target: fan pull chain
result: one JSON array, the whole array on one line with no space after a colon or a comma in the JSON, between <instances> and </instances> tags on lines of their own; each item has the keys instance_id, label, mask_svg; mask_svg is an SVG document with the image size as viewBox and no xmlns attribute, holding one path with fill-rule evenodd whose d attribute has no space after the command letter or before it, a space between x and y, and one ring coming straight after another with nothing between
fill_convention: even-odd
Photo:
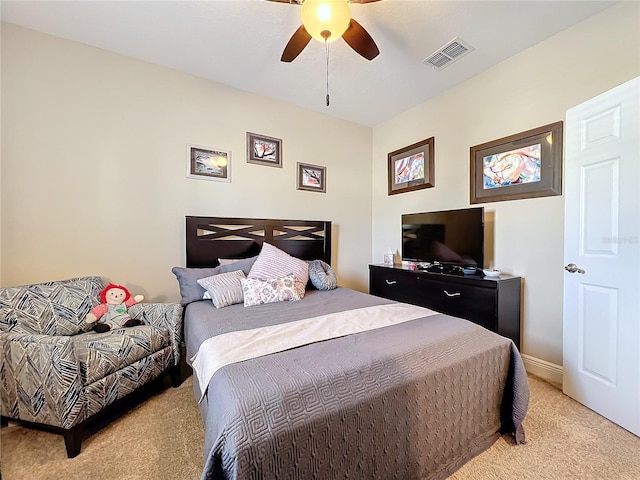
<instances>
[{"instance_id":1,"label":"fan pull chain","mask_svg":"<svg viewBox=\"0 0 640 480\"><path fill-rule=\"evenodd\" d=\"M326 69L326 106L328 107L330 103L329 92L329 44L328 40L332 33L328 30L322 30L321 35L325 41L325 47Z\"/></svg>"},{"instance_id":2,"label":"fan pull chain","mask_svg":"<svg viewBox=\"0 0 640 480\"><path fill-rule=\"evenodd\" d=\"M329 89L329 43L325 37L325 45L326 67L326 104L327 108L330 104Z\"/></svg>"}]
</instances>

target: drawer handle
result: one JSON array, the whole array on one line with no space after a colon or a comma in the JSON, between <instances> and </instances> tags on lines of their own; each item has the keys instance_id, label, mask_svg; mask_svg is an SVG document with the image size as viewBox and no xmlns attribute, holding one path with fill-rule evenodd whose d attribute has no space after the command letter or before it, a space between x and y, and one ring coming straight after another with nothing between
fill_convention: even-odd
<instances>
[{"instance_id":1,"label":"drawer handle","mask_svg":"<svg viewBox=\"0 0 640 480\"><path fill-rule=\"evenodd\" d=\"M454 297L459 296L462 294L459 292L449 293L448 291L444 290L444 293L449 297Z\"/></svg>"},{"instance_id":2,"label":"drawer handle","mask_svg":"<svg viewBox=\"0 0 640 480\"><path fill-rule=\"evenodd\" d=\"M393 285L397 283L397 281L393 281L385 280L388 285Z\"/></svg>"}]
</instances>

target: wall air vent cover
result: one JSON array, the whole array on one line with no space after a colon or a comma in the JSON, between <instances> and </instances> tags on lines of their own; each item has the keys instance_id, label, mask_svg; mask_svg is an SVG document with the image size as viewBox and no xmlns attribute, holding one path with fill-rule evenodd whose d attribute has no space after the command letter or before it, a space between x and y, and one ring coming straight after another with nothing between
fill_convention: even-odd
<instances>
[{"instance_id":1,"label":"wall air vent cover","mask_svg":"<svg viewBox=\"0 0 640 480\"><path fill-rule=\"evenodd\" d=\"M426 58L423 62L426 65L430 65L439 70L449 65L475 49L472 46L458 37L457 37Z\"/></svg>"}]
</instances>

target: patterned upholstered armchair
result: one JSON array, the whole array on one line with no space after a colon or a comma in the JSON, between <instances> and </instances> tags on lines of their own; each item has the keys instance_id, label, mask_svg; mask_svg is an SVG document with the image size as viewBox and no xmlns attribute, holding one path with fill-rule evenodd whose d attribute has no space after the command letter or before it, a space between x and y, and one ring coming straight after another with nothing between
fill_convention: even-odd
<instances>
[{"instance_id":1,"label":"patterned upholstered armchair","mask_svg":"<svg viewBox=\"0 0 640 480\"><path fill-rule=\"evenodd\" d=\"M63 433L68 457L79 455L85 424L105 409L150 381L166 373L171 374L174 386L179 384L179 368L182 337L182 306L171 303L140 303L129 308L130 317L143 321L142 325L109 331L104 333L86 332L85 315L100 302L99 293L106 286L100 277L81 277L67 280L0 289L0 405L3 425L12 419L33 425L46 425L50 429Z\"/></svg>"}]
</instances>

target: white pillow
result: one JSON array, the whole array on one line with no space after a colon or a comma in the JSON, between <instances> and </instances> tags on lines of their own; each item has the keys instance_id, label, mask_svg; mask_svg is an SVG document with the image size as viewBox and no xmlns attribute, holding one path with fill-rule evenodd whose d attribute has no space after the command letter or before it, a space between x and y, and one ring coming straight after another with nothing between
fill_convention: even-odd
<instances>
[{"instance_id":1,"label":"white pillow","mask_svg":"<svg viewBox=\"0 0 640 480\"><path fill-rule=\"evenodd\" d=\"M223 273L197 280L197 283L205 289L210 296L212 301L216 308L222 308L234 304L243 302L243 293L241 280L247 278L242 270L238 270L230 272Z\"/></svg>"},{"instance_id":2,"label":"white pillow","mask_svg":"<svg viewBox=\"0 0 640 480\"><path fill-rule=\"evenodd\" d=\"M296 286L296 279L292 273L282 278L271 279L267 280L247 278L241 280L244 303L244 307L285 301L295 301L300 299Z\"/></svg>"},{"instance_id":3,"label":"white pillow","mask_svg":"<svg viewBox=\"0 0 640 480\"><path fill-rule=\"evenodd\" d=\"M239 261L243 259L232 259L218 258L219 264L222 265L230 265Z\"/></svg>"},{"instance_id":4,"label":"white pillow","mask_svg":"<svg viewBox=\"0 0 640 480\"><path fill-rule=\"evenodd\" d=\"M247 276L250 279L273 279L282 278L292 273L295 278L296 289L300 298L304 297L306 285L309 279L308 263L292 256L272 245L264 241L261 251Z\"/></svg>"}]
</instances>

